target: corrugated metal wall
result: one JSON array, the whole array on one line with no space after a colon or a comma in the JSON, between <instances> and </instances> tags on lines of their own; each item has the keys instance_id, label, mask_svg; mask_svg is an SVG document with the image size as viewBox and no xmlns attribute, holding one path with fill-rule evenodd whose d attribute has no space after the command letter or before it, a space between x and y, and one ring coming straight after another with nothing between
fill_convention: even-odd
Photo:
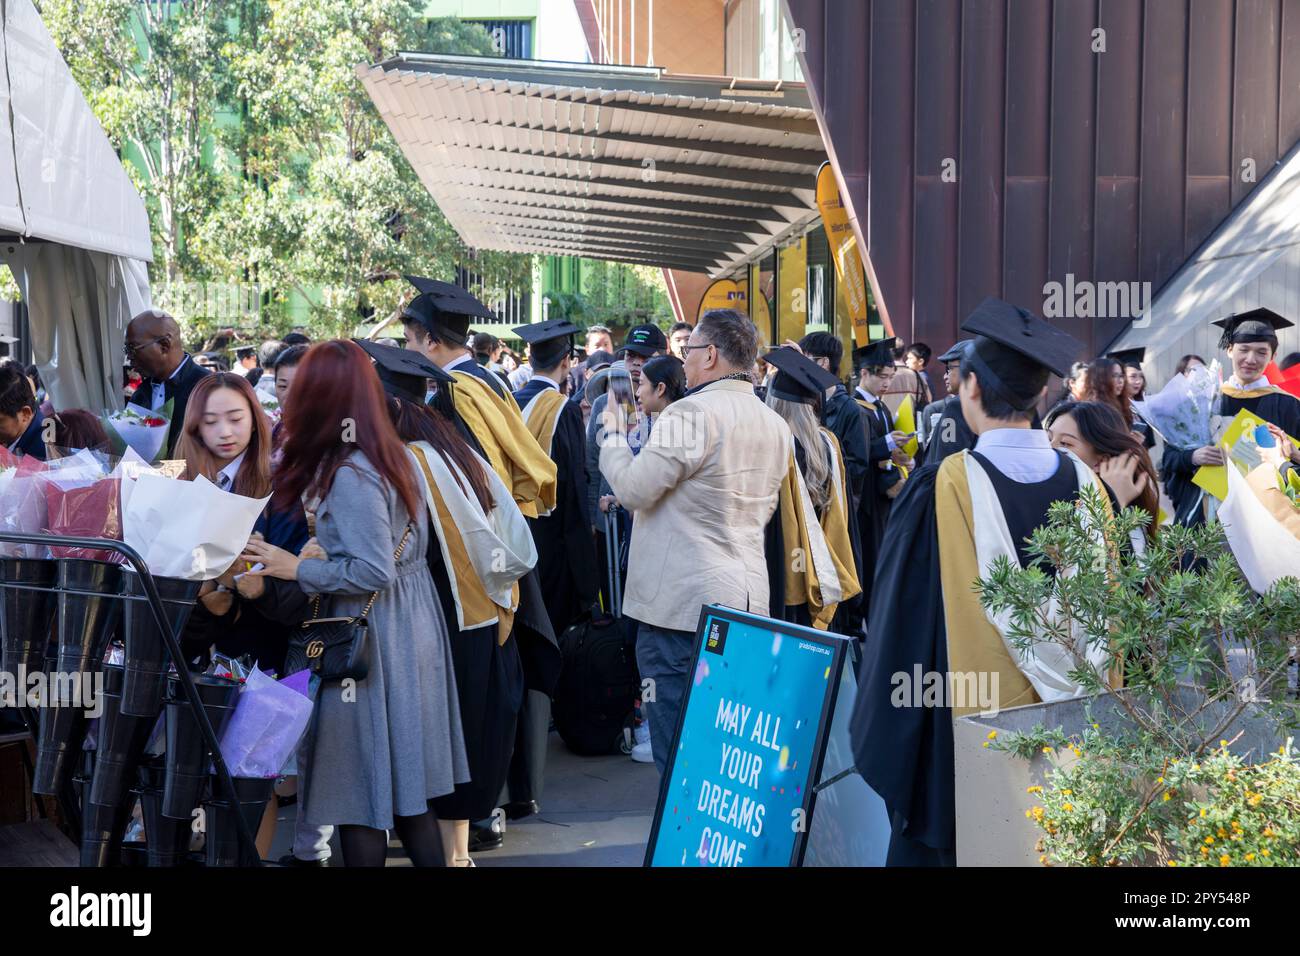
<instances>
[{"instance_id":1,"label":"corrugated metal wall","mask_svg":"<svg viewBox=\"0 0 1300 956\"><path fill-rule=\"evenodd\" d=\"M786 0L788 16L803 45L805 74L876 276L877 290L897 334L942 348L955 339L960 319L986 295L999 295L1042 313L1045 282L1147 281L1155 292L1300 137L1300 0ZM1114 318L1055 320L1096 352L1108 344L1127 323Z\"/></svg>"},{"instance_id":2,"label":"corrugated metal wall","mask_svg":"<svg viewBox=\"0 0 1300 956\"><path fill-rule=\"evenodd\" d=\"M1267 307L1285 316L1300 319L1300 247L1292 246L1255 277L1241 285L1222 302L1222 312L1227 315L1260 307ZM1148 352L1147 372L1151 382L1161 386L1172 376L1179 358L1186 354L1197 354L1208 362L1217 356L1225 368L1225 376L1231 372L1226 356L1216 348L1222 330L1204 325L1165 343L1159 352ZM1279 333L1279 349L1276 357L1279 361L1289 353L1300 350L1300 328L1292 328Z\"/></svg>"}]
</instances>

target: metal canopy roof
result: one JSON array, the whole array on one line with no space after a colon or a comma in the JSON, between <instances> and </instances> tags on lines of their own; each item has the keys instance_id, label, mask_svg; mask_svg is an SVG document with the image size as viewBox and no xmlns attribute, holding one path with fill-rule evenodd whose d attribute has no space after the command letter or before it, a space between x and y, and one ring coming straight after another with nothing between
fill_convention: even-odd
<instances>
[{"instance_id":1,"label":"metal canopy roof","mask_svg":"<svg viewBox=\"0 0 1300 956\"><path fill-rule=\"evenodd\" d=\"M475 248L617 260L721 276L816 219L815 173L826 157L814 113L802 84L712 77L666 75L660 69L405 53L378 65L358 68L358 76L411 164L465 243Z\"/></svg>"}]
</instances>

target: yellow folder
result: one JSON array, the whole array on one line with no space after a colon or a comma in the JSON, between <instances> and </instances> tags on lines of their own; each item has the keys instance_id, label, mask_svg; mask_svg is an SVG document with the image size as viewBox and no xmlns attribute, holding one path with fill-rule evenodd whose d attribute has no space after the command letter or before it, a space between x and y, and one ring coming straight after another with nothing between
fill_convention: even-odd
<instances>
[{"instance_id":1,"label":"yellow folder","mask_svg":"<svg viewBox=\"0 0 1300 956\"><path fill-rule=\"evenodd\" d=\"M907 433L914 433L916 429L916 414L913 397L909 395L904 398L894 418L895 430ZM913 437L903 447L904 452L910 457L914 457L919 447L917 438Z\"/></svg>"},{"instance_id":2,"label":"yellow folder","mask_svg":"<svg viewBox=\"0 0 1300 956\"><path fill-rule=\"evenodd\" d=\"M1202 465L1193 476L1193 483L1222 501L1226 498L1228 487L1227 465L1219 466ZM1269 423L1261 417L1243 408L1232 420L1218 444L1228 454L1248 429L1252 430ZM1290 438L1293 444L1300 445L1295 438Z\"/></svg>"}]
</instances>

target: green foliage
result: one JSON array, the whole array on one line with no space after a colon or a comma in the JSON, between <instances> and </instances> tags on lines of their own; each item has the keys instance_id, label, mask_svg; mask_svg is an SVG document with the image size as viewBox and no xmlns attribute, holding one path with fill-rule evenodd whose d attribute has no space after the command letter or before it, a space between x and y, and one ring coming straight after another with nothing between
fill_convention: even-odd
<instances>
[{"instance_id":1,"label":"green foliage","mask_svg":"<svg viewBox=\"0 0 1300 956\"><path fill-rule=\"evenodd\" d=\"M1139 739L1122 741L1093 728L1069 746L1078 759L1064 761L1049 773L1047 786L1028 788L1040 803L1026 812L1043 833L1038 845L1041 861L1049 865L1294 866L1300 863L1300 768L1294 748L1282 746L1276 754L1242 756L1230 750L1226 739L1200 757L1175 757Z\"/></svg>"},{"instance_id":2,"label":"green foliage","mask_svg":"<svg viewBox=\"0 0 1300 956\"><path fill-rule=\"evenodd\" d=\"M1112 697L1125 719L1118 728L1093 723L1083 735L1067 740L1059 729L1038 727L1026 734L992 738L987 746L1026 758L1042 753L1075 755L1049 771L1041 802L1029 814L1044 833L1039 846L1043 862L1082 865L1138 863L1218 864L1225 855L1229 864L1294 861L1300 842L1300 775L1289 755L1263 764L1261 755L1229 754L1222 739L1246 717L1268 720L1285 736L1296 726L1297 712L1286 688L1286 669L1300 642L1300 580L1286 578L1261 597L1250 589L1226 544L1221 525L1164 528L1140 550L1130 546L1131 534L1144 530L1149 516L1133 508L1113 516L1102 492L1087 488L1078 502L1057 502L1030 540L1029 553L1056 571L1051 576L1035 563L1023 571L1002 558L975 588L991 613L1010 615L1009 639L1022 654L1053 645L1073 656L1072 678L1092 693L1107 690L1110 675L1123 673L1124 691ZM1206 835L1220 841L1218 827L1228 832L1222 853L1201 852ZM1214 821L1214 833L1202 833L1204 820Z\"/></svg>"},{"instance_id":3,"label":"green foliage","mask_svg":"<svg viewBox=\"0 0 1300 956\"><path fill-rule=\"evenodd\" d=\"M166 280L206 277L205 265L187 250L186 238L222 200L222 175L204 156L209 149L222 81L220 51L227 39L226 5L216 0L192 0L186 3L136 2L132 0L38 0L39 12L83 92L114 145L128 156L136 185L147 202L154 235L155 275Z\"/></svg>"},{"instance_id":4,"label":"green foliage","mask_svg":"<svg viewBox=\"0 0 1300 956\"><path fill-rule=\"evenodd\" d=\"M639 323L645 321L661 323L672 319L673 315L661 269L651 266L605 261L589 260L583 262L582 290L584 297L584 318L591 324L623 325Z\"/></svg>"},{"instance_id":5,"label":"green foliage","mask_svg":"<svg viewBox=\"0 0 1300 956\"><path fill-rule=\"evenodd\" d=\"M309 325L317 335L349 334L361 323L387 317L410 292L404 273L452 277L458 265L492 280L475 290L490 299L529 284L531 257L466 250L417 177L364 91L355 68L389 58L400 50L491 55L491 38L482 27L449 17L425 23L421 0L241 0L234 2L141 3L134 0L40 0L41 12L85 95L116 145L122 147L149 207L155 238L154 284L183 287L158 290L161 301L214 302L185 285L203 279L259 291L263 331L281 331L299 322L304 303L310 312ZM215 314L206 306L177 312L193 334L250 321L244 314Z\"/></svg>"},{"instance_id":6,"label":"green foliage","mask_svg":"<svg viewBox=\"0 0 1300 956\"><path fill-rule=\"evenodd\" d=\"M582 324L592 307L589 299L583 293L573 292L552 291L545 294L545 298L548 304L547 315L550 320L568 320L577 324Z\"/></svg>"}]
</instances>

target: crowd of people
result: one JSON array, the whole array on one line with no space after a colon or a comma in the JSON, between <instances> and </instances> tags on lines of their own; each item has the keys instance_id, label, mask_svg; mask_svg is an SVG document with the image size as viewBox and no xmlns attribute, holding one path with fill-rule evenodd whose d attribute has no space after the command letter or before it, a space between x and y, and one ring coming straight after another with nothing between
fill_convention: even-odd
<instances>
[{"instance_id":1,"label":"crowd of people","mask_svg":"<svg viewBox=\"0 0 1300 956\"><path fill-rule=\"evenodd\" d=\"M753 321L734 310L707 311L696 324L634 325L617 347L610 329L555 320L516 328L528 351L519 363L496 337L469 328L493 315L463 288L415 277L416 294L401 313L404 342L283 340L237 351L235 369L214 369L186 351L176 320L157 309L137 315L126 332L125 357L141 378L129 398L149 410L173 406L167 454L229 493L271 500L236 565L202 587L183 648L197 669L216 651L283 675L292 664L290 634L307 620L365 616L372 634L370 673L347 694L322 682L310 731L299 748L292 862L322 865L337 827L344 865L383 865L389 832L395 832L416 865L472 865L471 853L502 845L501 821L537 813L543 796L550 707L562 664L558 636L615 606L635 628L635 659L646 695L635 703L633 758L665 768L687 685L701 607L714 603L836 632L862 642L861 689L852 728L858 767L893 814L892 862L945 863L952 860L951 732L945 716L890 708L887 676L919 662L935 669L998 669L1003 707L1034 700L1036 684L1011 657L972 597L977 526L1023 565L1025 540L1052 503L1098 485L1116 507L1136 506L1151 515L1147 537L1165 520L1204 520L1190 471L1223 460L1219 448L1164 448L1159 469L1151 456L1158 437L1132 406L1145 390L1140 349L1073 364L1083 345L1022 308L989 298L961 324L966 337L938 356L943 387L931 386L929 345L886 340L851 350L826 331L765 351ZM1248 407L1276 425L1279 436L1300 434L1300 402L1263 378L1287 320L1260 309L1221 321L1231 373L1220 389L1224 414ZM14 452L44 457L51 448L104 448L104 429L89 410L51 408L34 369L0 364L0 440ZM275 396L281 416L272 426L258 393ZM258 845L267 851L275 816L269 811ZM1066 383L1059 398L1046 392L1053 373ZM905 404L915 428L896 426ZM1161 484L1176 513L1161 513Z\"/></svg>"}]
</instances>

